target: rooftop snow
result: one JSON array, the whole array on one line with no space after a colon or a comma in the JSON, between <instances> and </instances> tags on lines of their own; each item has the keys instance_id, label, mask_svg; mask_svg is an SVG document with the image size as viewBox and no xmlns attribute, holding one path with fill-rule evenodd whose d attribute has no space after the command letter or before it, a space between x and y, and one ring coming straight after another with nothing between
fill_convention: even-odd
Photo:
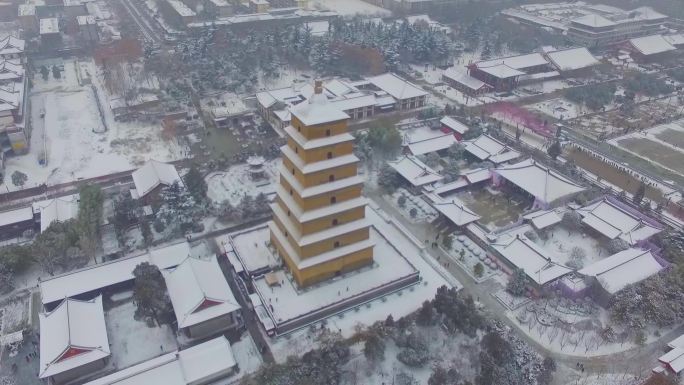
<instances>
[{"instance_id":1,"label":"rooftop snow","mask_svg":"<svg viewBox=\"0 0 684 385\"><path fill-rule=\"evenodd\" d=\"M169 353L141 363L87 383L84 385L146 385L153 384L176 385L193 385L210 381L218 376L230 374L236 365L236 361L229 342L224 335L186 349Z\"/></svg>"},{"instance_id":2,"label":"rooftop snow","mask_svg":"<svg viewBox=\"0 0 684 385\"><path fill-rule=\"evenodd\" d=\"M141 167L132 173L132 178L139 196L143 197L160 185L171 186L175 181L182 185L183 182L174 165L153 160L150 160Z\"/></svg>"},{"instance_id":3,"label":"rooftop snow","mask_svg":"<svg viewBox=\"0 0 684 385\"><path fill-rule=\"evenodd\" d=\"M486 67L478 64L477 69L490 75L500 79L505 79L523 75L526 73L513 68L505 64L498 64Z\"/></svg>"},{"instance_id":4,"label":"rooftop snow","mask_svg":"<svg viewBox=\"0 0 684 385\"><path fill-rule=\"evenodd\" d=\"M614 294L631 284L637 283L661 271L663 268L658 262L649 250L643 250L635 248L631 248L617 253L583 268L578 272L583 275L595 277L600 285L610 294Z\"/></svg>"},{"instance_id":5,"label":"rooftop snow","mask_svg":"<svg viewBox=\"0 0 684 385\"><path fill-rule=\"evenodd\" d=\"M327 97L322 94L311 97L307 102L303 102L295 106L290 108L291 114L297 117L301 122L307 126L311 126L334 122L349 119L349 116L331 103L328 102Z\"/></svg>"},{"instance_id":6,"label":"rooftop snow","mask_svg":"<svg viewBox=\"0 0 684 385\"><path fill-rule=\"evenodd\" d=\"M672 371L678 374L684 370L684 348L674 348L667 353L659 357L658 360L660 362L667 365Z\"/></svg>"},{"instance_id":7,"label":"rooftop snow","mask_svg":"<svg viewBox=\"0 0 684 385\"><path fill-rule=\"evenodd\" d=\"M481 160L490 160L497 164L519 157L519 153L511 149L497 140L487 135L482 135L467 144L464 149ZM490 158L497 156L496 161Z\"/></svg>"},{"instance_id":8,"label":"rooftop snow","mask_svg":"<svg viewBox=\"0 0 684 385\"><path fill-rule=\"evenodd\" d=\"M599 61L590 53L588 49L583 47L579 48L574 48L546 53L550 62L560 71L570 71L590 67L599 64Z\"/></svg>"},{"instance_id":9,"label":"rooftop snow","mask_svg":"<svg viewBox=\"0 0 684 385\"><path fill-rule=\"evenodd\" d=\"M383 74L368 78L369 82L398 100L408 99L417 97L426 96L428 93L419 87L407 81L392 72Z\"/></svg>"},{"instance_id":10,"label":"rooftop snow","mask_svg":"<svg viewBox=\"0 0 684 385\"><path fill-rule=\"evenodd\" d=\"M463 134L469 130L469 127L454 118L453 118L449 116L445 116L439 121L442 125L447 127L455 132L460 133L458 134Z\"/></svg>"},{"instance_id":11,"label":"rooftop snow","mask_svg":"<svg viewBox=\"0 0 684 385\"><path fill-rule=\"evenodd\" d=\"M138 264L145 262L156 264L157 262L163 265L156 265L161 269L175 266L175 262L184 252L178 253L186 248L190 249L186 241L181 243L154 249L150 253L119 259L109 262L95 265L61 275L41 280L40 285L42 304L49 304L67 298L97 290L133 279L133 271ZM169 254L172 258L166 258ZM154 259L151 254L155 255Z\"/></svg>"},{"instance_id":12,"label":"rooftop snow","mask_svg":"<svg viewBox=\"0 0 684 385\"><path fill-rule=\"evenodd\" d=\"M63 222L77 217L79 205L79 195L77 194L55 198L48 200L33 203L32 205L34 213L40 213L41 232L45 231L53 222Z\"/></svg>"},{"instance_id":13,"label":"rooftop snow","mask_svg":"<svg viewBox=\"0 0 684 385\"><path fill-rule=\"evenodd\" d=\"M523 218L530 221L536 229L540 230L558 223L561 221L561 217L553 210L541 210L528 214L524 215Z\"/></svg>"},{"instance_id":14,"label":"rooftop snow","mask_svg":"<svg viewBox=\"0 0 684 385\"><path fill-rule=\"evenodd\" d=\"M411 155L406 155L397 160L388 162L387 163L414 186L421 186L435 182L444 178L442 176L430 168L416 157Z\"/></svg>"},{"instance_id":15,"label":"rooftop snow","mask_svg":"<svg viewBox=\"0 0 684 385\"><path fill-rule=\"evenodd\" d=\"M609 238L614 239L619 237L631 245L633 245L640 241L647 239L660 232L662 228L657 227L639 218L636 213L629 213L627 209L620 206L607 199L603 199L588 205L578 210L579 213L583 218L582 222Z\"/></svg>"},{"instance_id":16,"label":"rooftop snow","mask_svg":"<svg viewBox=\"0 0 684 385\"><path fill-rule=\"evenodd\" d=\"M543 285L573 271L572 269L553 261L558 258L553 258L548 251L540 247L523 235L512 236L508 234L499 238L491 246L515 267L523 269L528 277L538 284Z\"/></svg>"},{"instance_id":17,"label":"rooftop snow","mask_svg":"<svg viewBox=\"0 0 684 385\"><path fill-rule=\"evenodd\" d=\"M684 45L684 34L682 33L678 33L680 34L664 35L663 34L663 38L669 43L675 46L680 45Z\"/></svg>"},{"instance_id":18,"label":"rooftop snow","mask_svg":"<svg viewBox=\"0 0 684 385\"><path fill-rule=\"evenodd\" d=\"M584 191L584 187L572 181L553 170L536 162L532 159L528 159L515 164L503 166L493 170L496 174L521 188L538 199L546 203L550 203L562 198Z\"/></svg>"},{"instance_id":19,"label":"rooftop snow","mask_svg":"<svg viewBox=\"0 0 684 385\"><path fill-rule=\"evenodd\" d=\"M0 41L0 56L8 55L21 54L24 52L25 46L25 41L17 38L13 36L9 35Z\"/></svg>"},{"instance_id":20,"label":"rooftop snow","mask_svg":"<svg viewBox=\"0 0 684 385\"><path fill-rule=\"evenodd\" d=\"M172 271L167 270L163 272L169 294L175 313L179 329L191 326L231 313L240 309L218 264L216 257L212 256L209 260L205 260L189 257Z\"/></svg>"},{"instance_id":21,"label":"rooftop snow","mask_svg":"<svg viewBox=\"0 0 684 385\"><path fill-rule=\"evenodd\" d=\"M676 347L683 348L684 350L684 334L681 335L668 343L668 347L671 348L678 348Z\"/></svg>"},{"instance_id":22,"label":"rooftop snow","mask_svg":"<svg viewBox=\"0 0 684 385\"><path fill-rule=\"evenodd\" d=\"M458 143L452 133L445 133L437 129L432 129L426 126L420 126L407 130L403 138L404 145L409 147L409 149L413 155L421 155L432 152L443 150L448 148L452 145Z\"/></svg>"},{"instance_id":23,"label":"rooftop snow","mask_svg":"<svg viewBox=\"0 0 684 385\"><path fill-rule=\"evenodd\" d=\"M435 194L427 194L427 197L432 201L432 206L440 212L457 226L464 226L472 222L478 221L481 217L468 208L461 200L454 198L444 199Z\"/></svg>"},{"instance_id":24,"label":"rooftop snow","mask_svg":"<svg viewBox=\"0 0 684 385\"><path fill-rule=\"evenodd\" d=\"M59 33L59 28L58 19L56 18L46 18L44 19L40 19L39 30L40 35L49 34Z\"/></svg>"},{"instance_id":25,"label":"rooftop snow","mask_svg":"<svg viewBox=\"0 0 684 385\"><path fill-rule=\"evenodd\" d=\"M166 0L177 13L182 17L189 17L196 16L196 13L184 3L182 1L178 0Z\"/></svg>"},{"instance_id":26,"label":"rooftop snow","mask_svg":"<svg viewBox=\"0 0 684 385\"><path fill-rule=\"evenodd\" d=\"M663 36L658 34L659 35L654 35L630 39L629 44L640 53L647 56L676 50L677 48L668 42Z\"/></svg>"},{"instance_id":27,"label":"rooftop snow","mask_svg":"<svg viewBox=\"0 0 684 385\"><path fill-rule=\"evenodd\" d=\"M498 66L503 64L515 70L523 71L528 68L549 64L542 54L538 53L529 54L486 60L475 63L476 67L482 69L488 67Z\"/></svg>"},{"instance_id":28,"label":"rooftop snow","mask_svg":"<svg viewBox=\"0 0 684 385\"><path fill-rule=\"evenodd\" d=\"M40 335L40 356L39 377L43 379L78 367L109 356L110 352L102 304L102 297L99 296L89 301L81 301L70 299L66 299L50 313L39 313Z\"/></svg>"},{"instance_id":29,"label":"rooftop snow","mask_svg":"<svg viewBox=\"0 0 684 385\"><path fill-rule=\"evenodd\" d=\"M589 14L572 20L572 22L577 24L594 28L598 28L605 27L614 26L616 23L606 18L596 14Z\"/></svg>"},{"instance_id":30,"label":"rooftop snow","mask_svg":"<svg viewBox=\"0 0 684 385\"><path fill-rule=\"evenodd\" d=\"M350 134L346 133L315 139L307 139L300 133L290 125L285 127L285 132L300 146L305 150L335 145L344 142L353 141L354 137Z\"/></svg>"},{"instance_id":31,"label":"rooftop snow","mask_svg":"<svg viewBox=\"0 0 684 385\"><path fill-rule=\"evenodd\" d=\"M33 220L33 211L31 207L23 207L25 208L16 209L8 211L0 212L0 227L11 225L27 221Z\"/></svg>"}]
</instances>

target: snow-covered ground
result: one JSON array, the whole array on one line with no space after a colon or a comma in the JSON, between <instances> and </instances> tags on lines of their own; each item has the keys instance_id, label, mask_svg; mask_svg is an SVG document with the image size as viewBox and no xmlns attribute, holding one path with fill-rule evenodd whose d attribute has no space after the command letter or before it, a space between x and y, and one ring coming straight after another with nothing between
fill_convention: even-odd
<instances>
[{"instance_id":1,"label":"snow-covered ground","mask_svg":"<svg viewBox=\"0 0 684 385\"><path fill-rule=\"evenodd\" d=\"M389 17L393 14L388 10L361 0L312 0L310 3L310 7L316 9L322 9L334 11L343 16L361 15L368 16Z\"/></svg>"},{"instance_id":2,"label":"snow-covered ground","mask_svg":"<svg viewBox=\"0 0 684 385\"><path fill-rule=\"evenodd\" d=\"M452 276L448 280L444 278L447 272L439 271L428 261L432 257L424 256L421 244L404 230L383 212L375 208L367 208L366 216L380 234L392 242L392 246L401 251L403 256L420 272L421 282L397 293L392 294L374 300L368 304L349 310L342 314L326 319L326 324L328 329L341 332L343 337L348 338L354 334L359 325L364 326L370 325L377 321L386 319L389 314L396 320L417 310L424 301L434 298L437 288L444 285L462 287ZM317 342L308 327L280 337L269 339L270 346L276 360L283 362L289 355L300 355L316 347ZM380 251L376 247L376 253Z\"/></svg>"},{"instance_id":3,"label":"snow-covered ground","mask_svg":"<svg viewBox=\"0 0 684 385\"><path fill-rule=\"evenodd\" d=\"M581 108L581 106L566 99L561 98L557 98L530 105L528 108L539 111L545 114L561 120L573 119L590 111Z\"/></svg>"},{"instance_id":4,"label":"snow-covered ground","mask_svg":"<svg viewBox=\"0 0 684 385\"><path fill-rule=\"evenodd\" d=\"M238 255L246 269L251 272L266 268L270 266L273 267L280 265L280 261L271 252L267 246L267 242L270 242L269 237L269 230L267 226L263 225L258 226L235 234L225 235L215 238L218 245L228 244L231 237Z\"/></svg>"},{"instance_id":5,"label":"snow-covered ground","mask_svg":"<svg viewBox=\"0 0 684 385\"><path fill-rule=\"evenodd\" d=\"M227 171L219 171L208 174L206 180L208 187L207 195L213 202L218 203L229 201L231 205L238 205L246 194L255 198L260 192L269 195L274 194L277 186L278 176L277 168L281 162L279 159L264 162L264 178L253 180L248 173L249 164L240 164L231 166Z\"/></svg>"},{"instance_id":6,"label":"snow-covered ground","mask_svg":"<svg viewBox=\"0 0 684 385\"><path fill-rule=\"evenodd\" d=\"M419 196L415 196L403 188L399 188L391 195L386 197L387 201L397 208L406 219L413 222L431 222L438 218L439 214L434 208ZM405 202L403 207L400 206L398 202L400 196L406 197ZM416 217L411 217L411 210L415 208L416 210Z\"/></svg>"},{"instance_id":7,"label":"snow-covered ground","mask_svg":"<svg viewBox=\"0 0 684 385\"><path fill-rule=\"evenodd\" d=\"M24 189L42 184L54 185L134 169L149 159L168 161L181 159L181 148L174 139L166 140L161 137L161 124L144 122L116 122L109 106L109 96L103 85L100 71L93 61L66 60L59 80L50 75L46 82L40 75L34 76L30 99L31 109L26 113L31 115L32 127L30 152L26 155L9 157L6 161L6 174L10 175L15 171L21 171L29 177ZM93 85L80 84L89 74ZM11 192L19 188L8 182L7 186ZM37 61L36 66L41 67L41 63ZM40 165L44 159L46 164Z\"/></svg>"},{"instance_id":8,"label":"snow-covered ground","mask_svg":"<svg viewBox=\"0 0 684 385\"><path fill-rule=\"evenodd\" d=\"M111 357L107 366L119 370L175 350L178 349L175 334L168 325L150 327L143 321L134 320L135 304L131 301L113 308L105 312L107 332L111 350Z\"/></svg>"},{"instance_id":9,"label":"snow-covered ground","mask_svg":"<svg viewBox=\"0 0 684 385\"><path fill-rule=\"evenodd\" d=\"M252 373L258 369L263 362L261 355L258 350L256 345L249 333L245 333L240 340L231 345L232 351L240 371L239 376L240 378L247 374ZM232 376L231 379L235 379Z\"/></svg>"},{"instance_id":10,"label":"snow-covered ground","mask_svg":"<svg viewBox=\"0 0 684 385\"><path fill-rule=\"evenodd\" d=\"M488 257L484 249L464 235L460 235L452 234L452 247L448 249L441 245L442 249L451 257L453 261L460 265L463 269L477 281L482 282L494 276L502 274L495 263ZM483 268L482 276L478 277L474 274L475 266L479 263Z\"/></svg>"}]
</instances>

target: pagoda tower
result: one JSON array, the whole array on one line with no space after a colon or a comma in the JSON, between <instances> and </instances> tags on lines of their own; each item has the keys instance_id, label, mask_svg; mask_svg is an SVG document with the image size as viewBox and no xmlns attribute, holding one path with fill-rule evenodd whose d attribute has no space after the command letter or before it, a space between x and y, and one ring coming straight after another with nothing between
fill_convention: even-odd
<instances>
[{"instance_id":1,"label":"pagoda tower","mask_svg":"<svg viewBox=\"0 0 684 385\"><path fill-rule=\"evenodd\" d=\"M347 132L348 115L329 104L325 95L320 81L316 81L314 93L310 99L291 108L291 125L285 128L288 143L280 149L283 155L276 201L272 205L273 219L269 224L271 242L291 272L299 287L304 287L373 263L373 243L369 237L370 225L365 218L365 207L368 201L362 195L363 179L357 175L357 164L359 160L353 153L353 136Z\"/></svg>"}]
</instances>

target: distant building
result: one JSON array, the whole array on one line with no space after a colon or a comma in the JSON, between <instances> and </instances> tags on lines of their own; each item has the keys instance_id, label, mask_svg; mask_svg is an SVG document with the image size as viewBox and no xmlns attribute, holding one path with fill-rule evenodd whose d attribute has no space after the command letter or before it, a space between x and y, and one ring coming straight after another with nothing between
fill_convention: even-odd
<instances>
[{"instance_id":1,"label":"distant building","mask_svg":"<svg viewBox=\"0 0 684 385\"><path fill-rule=\"evenodd\" d=\"M426 105L428 92L392 73L388 73L356 82L334 79L324 83L323 88L323 94L334 108L344 112L353 120L370 118L379 113L420 108ZM298 88L294 86L271 90L263 91L256 94L259 114L276 129L282 129L290 123L291 117L290 109L295 106L308 100L313 94L313 88L310 84Z\"/></svg>"},{"instance_id":2,"label":"distant building","mask_svg":"<svg viewBox=\"0 0 684 385\"><path fill-rule=\"evenodd\" d=\"M641 7L630 10L624 10L616 7L600 4L594 4L583 1L574 1L572 2L565 2L530 4L525 4L518 7L507 9L501 12L504 16L516 19L519 22L541 28L552 29L565 35L576 44L590 48L607 46L624 42L632 38L656 34L668 23L668 17L655 11L649 7Z\"/></svg>"},{"instance_id":3,"label":"distant building","mask_svg":"<svg viewBox=\"0 0 684 385\"><path fill-rule=\"evenodd\" d=\"M639 62L651 62L661 60L673 52L677 50L677 48L661 35L651 35L632 39L631 39L626 42L624 46L631 54L632 58Z\"/></svg>"},{"instance_id":4,"label":"distant building","mask_svg":"<svg viewBox=\"0 0 684 385\"><path fill-rule=\"evenodd\" d=\"M473 97L479 96L491 91L493 87L482 81L469 75L465 69L457 69L454 65L445 70L442 74L442 80L448 85L459 91L465 95Z\"/></svg>"},{"instance_id":5,"label":"distant building","mask_svg":"<svg viewBox=\"0 0 684 385\"><path fill-rule=\"evenodd\" d=\"M640 212L611 197L607 196L602 199L592 202L576 211L582 216L582 223L608 239L622 239L630 245L635 245L644 241L659 233L663 230L663 226Z\"/></svg>"},{"instance_id":6,"label":"distant building","mask_svg":"<svg viewBox=\"0 0 684 385\"><path fill-rule=\"evenodd\" d=\"M540 78L558 76L558 72L554 71L542 54L538 53L506 57L476 62L468 65L468 75L487 84L495 91L509 91L517 87L520 82L526 80L536 80Z\"/></svg>"},{"instance_id":7,"label":"distant building","mask_svg":"<svg viewBox=\"0 0 684 385\"><path fill-rule=\"evenodd\" d=\"M585 75L587 71L601 63L590 52L587 48L581 47L579 48L572 48L547 52L545 55L551 65L564 77L577 76Z\"/></svg>"},{"instance_id":8,"label":"distant building","mask_svg":"<svg viewBox=\"0 0 684 385\"><path fill-rule=\"evenodd\" d=\"M250 12L255 13L266 13L270 9L270 5L269 1L265 0L249 0L249 8Z\"/></svg>"},{"instance_id":9,"label":"distant building","mask_svg":"<svg viewBox=\"0 0 684 385\"><path fill-rule=\"evenodd\" d=\"M28 101L28 82L25 76L25 68L26 58L24 50L25 41L9 35L0 41L0 152L6 153L11 151L18 155L27 152L29 144L24 122L25 109Z\"/></svg>"},{"instance_id":10,"label":"distant building","mask_svg":"<svg viewBox=\"0 0 684 385\"><path fill-rule=\"evenodd\" d=\"M39 29L38 19L36 11L36 4L26 3L28 4L19 4L18 9L18 20L22 28L28 33L33 35L38 33Z\"/></svg>"},{"instance_id":11,"label":"distant building","mask_svg":"<svg viewBox=\"0 0 684 385\"><path fill-rule=\"evenodd\" d=\"M227 0L206 0L204 3L205 8L209 13L214 15L217 17L224 17L229 16L234 14L234 8L232 3Z\"/></svg>"}]
</instances>

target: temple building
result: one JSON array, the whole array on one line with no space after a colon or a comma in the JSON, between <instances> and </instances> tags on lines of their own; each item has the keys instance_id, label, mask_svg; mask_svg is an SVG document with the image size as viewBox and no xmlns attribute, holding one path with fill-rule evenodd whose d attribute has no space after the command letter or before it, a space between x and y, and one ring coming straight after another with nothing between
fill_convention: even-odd
<instances>
[{"instance_id":1,"label":"temple building","mask_svg":"<svg viewBox=\"0 0 684 385\"><path fill-rule=\"evenodd\" d=\"M347 130L348 115L329 103L323 92L322 82L316 81L314 95L307 101L291 108L292 117L290 126L286 127L287 144L281 148L283 156L276 201L272 204L273 220L269 223L271 243L291 273L300 288L328 279L373 263L373 242L370 238L369 222L365 219L365 207L368 201L362 195L363 179L357 175L357 164L359 160L353 153L353 137Z\"/></svg>"}]
</instances>

